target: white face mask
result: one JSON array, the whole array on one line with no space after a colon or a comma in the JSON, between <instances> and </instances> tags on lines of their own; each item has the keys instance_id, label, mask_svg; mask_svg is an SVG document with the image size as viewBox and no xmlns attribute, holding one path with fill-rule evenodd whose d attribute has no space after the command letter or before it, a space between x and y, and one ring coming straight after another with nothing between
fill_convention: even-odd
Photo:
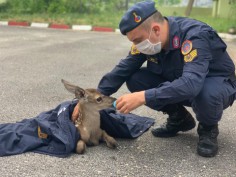
<instances>
[{"instance_id":1,"label":"white face mask","mask_svg":"<svg viewBox=\"0 0 236 177\"><path fill-rule=\"evenodd\" d=\"M136 45L137 49L142 53L148 55L153 55L159 53L160 53L161 49L161 42L157 42L156 44L151 43L149 39L150 39L150 37L152 30L149 35L149 38L141 42Z\"/></svg>"}]
</instances>

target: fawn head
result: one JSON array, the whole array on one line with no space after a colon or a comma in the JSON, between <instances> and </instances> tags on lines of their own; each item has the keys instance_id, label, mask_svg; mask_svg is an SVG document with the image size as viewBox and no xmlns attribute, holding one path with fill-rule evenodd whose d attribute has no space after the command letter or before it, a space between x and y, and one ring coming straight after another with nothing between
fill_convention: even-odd
<instances>
[{"instance_id":1,"label":"fawn head","mask_svg":"<svg viewBox=\"0 0 236 177\"><path fill-rule=\"evenodd\" d=\"M107 108L112 106L113 103L116 99L112 97L106 96L102 94L95 89L90 88L88 89L84 89L78 86L72 84L62 79L63 80L61 80L67 90L72 93L76 95L75 96L79 101L81 104L91 106L89 107L96 109L94 110L99 110Z\"/></svg>"}]
</instances>

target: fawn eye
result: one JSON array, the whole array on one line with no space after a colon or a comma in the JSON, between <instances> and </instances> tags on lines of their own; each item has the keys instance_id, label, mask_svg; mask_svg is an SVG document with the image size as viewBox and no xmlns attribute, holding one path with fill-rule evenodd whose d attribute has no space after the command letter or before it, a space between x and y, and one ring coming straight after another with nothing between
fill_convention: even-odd
<instances>
[{"instance_id":1,"label":"fawn eye","mask_svg":"<svg viewBox=\"0 0 236 177\"><path fill-rule=\"evenodd\" d=\"M95 100L99 103L102 102L102 97L99 97Z\"/></svg>"}]
</instances>

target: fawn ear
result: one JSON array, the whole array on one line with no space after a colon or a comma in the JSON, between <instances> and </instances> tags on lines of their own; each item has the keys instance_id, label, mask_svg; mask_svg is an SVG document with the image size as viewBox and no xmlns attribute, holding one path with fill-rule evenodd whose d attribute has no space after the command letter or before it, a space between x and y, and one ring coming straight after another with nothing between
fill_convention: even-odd
<instances>
[{"instance_id":1,"label":"fawn ear","mask_svg":"<svg viewBox=\"0 0 236 177\"><path fill-rule=\"evenodd\" d=\"M61 81L64 85L67 90L72 93L76 95L74 96L79 99L85 96L85 90L77 86L72 84L67 81L66 82L63 78Z\"/></svg>"}]
</instances>

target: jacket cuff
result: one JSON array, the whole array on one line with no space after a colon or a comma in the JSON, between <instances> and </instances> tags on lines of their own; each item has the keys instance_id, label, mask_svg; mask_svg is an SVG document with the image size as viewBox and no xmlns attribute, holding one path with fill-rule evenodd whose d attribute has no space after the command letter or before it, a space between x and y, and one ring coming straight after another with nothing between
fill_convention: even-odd
<instances>
[{"instance_id":1,"label":"jacket cuff","mask_svg":"<svg viewBox=\"0 0 236 177\"><path fill-rule=\"evenodd\" d=\"M158 104L156 96L156 89L148 89L150 90L146 90L145 93L145 97L146 105L151 108L157 110L158 110Z\"/></svg>"}]
</instances>

